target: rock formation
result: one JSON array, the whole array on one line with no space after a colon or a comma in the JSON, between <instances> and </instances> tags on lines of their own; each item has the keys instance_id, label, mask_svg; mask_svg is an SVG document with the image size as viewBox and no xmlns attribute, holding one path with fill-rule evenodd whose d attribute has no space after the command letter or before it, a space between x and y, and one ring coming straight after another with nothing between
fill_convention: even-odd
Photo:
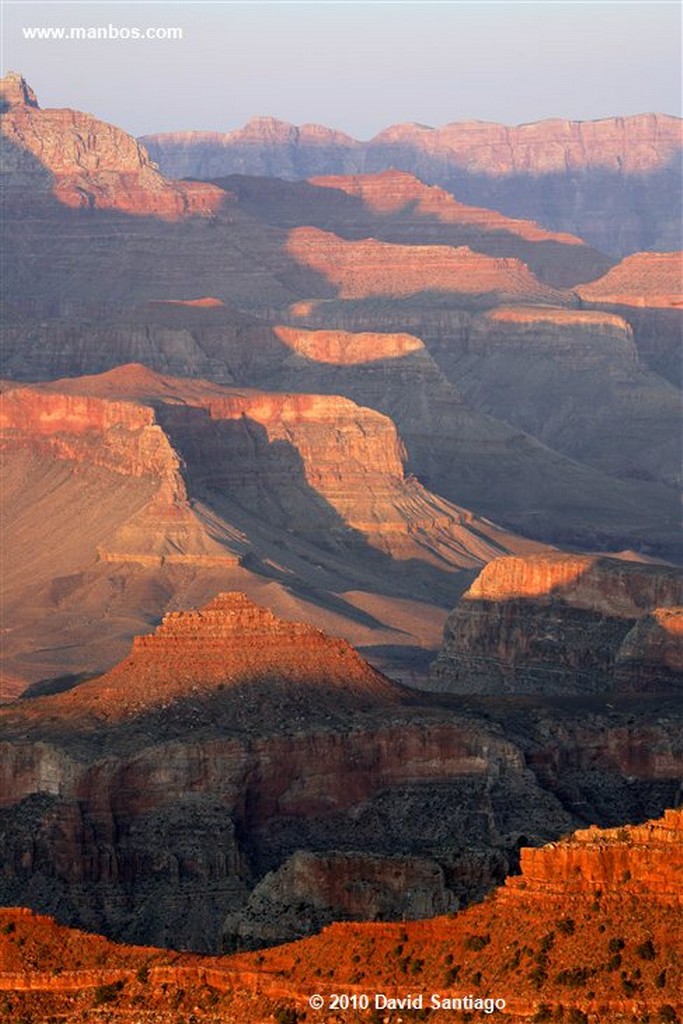
<instances>
[{"instance_id":1,"label":"rock formation","mask_svg":"<svg viewBox=\"0 0 683 1024\"><path fill-rule=\"evenodd\" d=\"M579 235L602 251L620 255L642 249L674 249L679 247L681 126L679 119L653 113L581 123L555 119L512 127L482 122L451 123L437 129L412 123L392 126L364 144L319 128L315 132L267 119L257 119L244 128L227 134L191 132L147 136L142 140L165 173L175 177L216 178L235 173L304 179L313 175L374 173L393 168L412 173L427 183L444 186L463 202L502 211L509 216L534 220L553 230Z\"/></svg>"},{"instance_id":2,"label":"rock formation","mask_svg":"<svg viewBox=\"0 0 683 1024\"><path fill-rule=\"evenodd\" d=\"M446 622L444 646L431 671L434 685L453 692L574 694L608 692L616 687L639 690L638 679L642 682L643 691L678 688L683 678L680 672L681 646L679 609L683 596L679 571L673 567L589 556L554 554L519 558L501 558L487 565Z\"/></svg>"},{"instance_id":3,"label":"rock formation","mask_svg":"<svg viewBox=\"0 0 683 1024\"><path fill-rule=\"evenodd\" d=\"M465 344L442 350L440 359L451 380L456 380L465 399L475 407L520 428L555 449L610 474L628 478L657 480L677 489L680 485L681 455L679 442L680 392L650 371L639 359L630 325L618 315L594 310L572 310L543 307L499 306L472 319Z\"/></svg>"},{"instance_id":4,"label":"rock formation","mask_svg":"<svg viewBox=\"0 0 683 1024\"><path fill-rule=\"evenodd\" d=\"M20 76L11 73L0 84L0 94L6 106L2 121L3 147L2 183L5 202L10 206L24 204L27 181L31 181L34 203L42 192L48 192L66 206L78 208L118 209L129 213L160 216L171 219L190 214L210 215L218 210L223 200L222 192L204 183L168 182L149 159L143 148L124 132L89 115L69 110L41 110L32 90Z\"/></svg>"},{"instance_id":5,"label":"rock formation","mask_svg":"<svg viewBox=\"0 0 683 1024\"><path fill-rule=\"evenodd\" d=\"M585 829L547 847L521 850L522 875L512 878L486 902L448 917L392 924L334 924L312 939L259 953L209 959L147 947L125 947L59 925L52 919L18 908L0 910L0 965L9 1013L57 1013L69 1023L91 1010L100 1014L110 1006L124 1024L133 1024L138 1006L153 1007L158 1022L174 1021L180 1009L191 1008L196 1021L248 1019L256 1024L304 1013L314 990L325 998L315 1017L325 1024L358 1024L372 1012L391 1024L428 1008L447 1024L462 1021L464 1012L491 1013L505 1001L504 1017L517 1024L533 1019L551 1021L561 1013L577 1021L658 1019L675 1023L683 1009L678 938L680 934L681 812L669 810L659 820L612 830ZM335 991L348 993L351 1007L335 1012L329 998ZM362 992L369 995L369 1009L352 1006ZM402 1010L396 1000L411 998Z\"/></svg>"},{"instance_id":6,"label":"rock formation","mask_svg":"<svg viewBox=\"0 0 683 1024\"><path fill-rule=\"evenodd\" d=\"M503 550L537 550L536 546L429 492L403 469L404 449L390 418L337 396L255 391L158 375L140 365L97 376L8 389L3 396L2 419L4 525L8 550L2 579L7 632L3 648L8 670L31 682L62 674L103 671L122 657L133 634L147 628L178 601L204 602L227 585L259 598L265 587L274 606L373 647L424 649L423 657L436 647L446 604L472 579L472 572ZM82 520L82 530L73 532L74 516Z\"/></svg>"}]
</instances>

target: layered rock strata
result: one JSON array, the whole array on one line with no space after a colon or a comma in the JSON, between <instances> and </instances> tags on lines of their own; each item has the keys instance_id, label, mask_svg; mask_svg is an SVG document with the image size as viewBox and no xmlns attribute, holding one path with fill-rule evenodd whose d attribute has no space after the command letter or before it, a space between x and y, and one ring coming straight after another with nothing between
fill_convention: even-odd
<instances>
[{"instance_id":1,"label":"layered rock strata","mask_svg":"<svg viewBox=\"0 0 683 1024\"><path fill-rule=\"evenodd\" d=\"M677 690L681 686L678 610L682 595L680 573L672 566L641 564L591 556L551 554L524 558L503 558L490 563L466 593L446 623L443 647L431 671L435 687L455 692L572 694L606 692L616 688Z\"/></svg>"}]
</instances>

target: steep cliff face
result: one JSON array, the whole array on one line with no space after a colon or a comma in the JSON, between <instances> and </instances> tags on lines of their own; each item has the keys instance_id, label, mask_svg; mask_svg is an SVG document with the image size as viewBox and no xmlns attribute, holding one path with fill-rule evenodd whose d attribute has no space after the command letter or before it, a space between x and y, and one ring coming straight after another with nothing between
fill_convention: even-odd
<instances>
[{"instance_id":1,"label":"steep cliff face","mask_svg":"<svg viewBox=\"0 0 683 1024\"><path fill-rule=\"evenodd\" d=\"M4 200L11 205L24 203L26 187L30 184L36 200L36 192L48 192L68 207L116 209L136 214L150 214L173 219L188 214L211 214L218 210L223 200L222 192L204 183L169 183L149 159L143 148L124 132L89 115L69 110L41 110L32 90L20 76L12 75L0 82L0 94L8 108L2 120L3 146L2 176Z\"/></svg>"},{"instance_id":2,"label":"steep cliff face","mask_svg":"<svg viewBox=\"0 0 683 1024\"><path fill-rule=\"evenodd\" d=\"M679 607L658 608L637 621L620 646L615 665L615 681L617 689L627 692L678 692L683 682L683 610Z\"/></svg>"},{"instance_id":3,"label":"steep cliff face","mask_svg":"<svg viewBox=\"0 0 683 1024\"><path fill-rule=\"evenodd\" d=\"M485 568L450 617L444 632L444 646L432 669L435 686L456 692L505 693L592 693L613 690L630 650L636 663L640 657L650 662L651 676L644 690L655 686L660 670L664 690L675 684L677 655L671 653L681 639L673 629L666 642L647 644L648 627L638 622L659 608L673 609L682 602L680 574L672 567L599 558L559 555L498 559Z\"/></svg>"},{"instance_id":4,"label":"steep cliff face","mask_svg":"<svg viewBox=\"0 0 683 1024\"><path fill-rule=\"evenodd\" d=\"M411 123L390 127L365 144L318 133L312 145L305 130L281 123L254 121L248 127L248 145L242 130L226 134L192 132L146 137L143 141L164 172L176 177L214 178L236 173L298 178L319 174L377 173L393 168L412 173L426 182L444 186L461 201L500 210L513 217L530 218L553 230L580 235L600 250L620 255L640 249L676 249L681 243L677 237L680 203L677 183L681 146L680 120L663 115L645 114L582 123L556 119L513 127L481 122L452 123L436 129Z\"/></svg>"}]
</instances>

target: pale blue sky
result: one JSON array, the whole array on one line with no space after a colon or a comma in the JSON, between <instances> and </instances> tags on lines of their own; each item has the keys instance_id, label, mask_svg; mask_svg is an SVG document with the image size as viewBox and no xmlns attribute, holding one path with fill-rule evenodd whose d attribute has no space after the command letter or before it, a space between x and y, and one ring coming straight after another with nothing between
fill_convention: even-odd
<instances>
[{"instance_id":1,"label":"pale blue sky","mask_svg":"<svg viewBox=\"0 0 683 1024\"><path fill-rule=\"evenodd\" d=\"M2 2L4 22L3 70L20 70L34 87L42 106L69 106L88 111L137 135L155 131L190 129L231 130L255 115L271 115L294 123L319 122L366 139L392 123L409 120L434 125L472 118L514 124L550 117L587 119L644 112L680 113L681 67L681 9L678 2L520 2L352 3L278 3L176 2ZM21 29L38 26L105 26L109 24L130 27L182 27L184 39L170 42L26 41Z\"/></svg>"}]
</instances>

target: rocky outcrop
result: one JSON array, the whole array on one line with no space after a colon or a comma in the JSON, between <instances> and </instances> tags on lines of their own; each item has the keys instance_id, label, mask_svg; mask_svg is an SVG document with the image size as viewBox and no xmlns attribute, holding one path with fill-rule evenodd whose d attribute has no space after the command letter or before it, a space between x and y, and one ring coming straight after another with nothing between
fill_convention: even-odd
<instances>
[{"instance_id":1,"label":"rocky outcrop","mask_svg":"<svg viewBox=\"0 0 683 1024\"><path fill-rule=\"evenodd\" d=\"M347 641L329 638L309 624L278 620L270 610L257 606L242 593L223 593L197 612L173 612L166 615L154 634L135 638L131 655L108 674L54 698L67 718L88 713L109 722L144 714L188 697L195 699L201 694L227 691L223 697L235 704L235 721L257 714L262 699L262 725L293 708L300 714L310 702L314 716L321 716L326 705L337 711L348 705L392 704L403 699L402 691L361 659ZM31 707L39 715L43 706L38 699Z\"/></svg>"},{"instance_id":2,"label":"rocky outcrop","mask_svg":"<svg viewBox=\"0 0 683 1024\"><path fill-rule=\"evenodd\" d=\"M660 820L640 825L603 830L595 826L577 831L560 842L537 848L522 848L520 862L521 875L506 879L505 895L524 895L525 899L536 896L577 893L587 895L611 890L617 885L624 896L650 897L675 902L680 899L683 870L681 847L683 840L683 811L669 809Z\"/></svg>"},{"instance_id":3,"label":"rocky outcrop","mask_svg":"<svg viewBox=\"0 0 683 1024\"><path fill-rule=\"evenodd\" d=\"M615 683L619 690L629 692L678 692L683 681L683 609L679 607L657 608L637 621L620 646L615 663Z\"/></svg>"},{"instance_id":4,"label":"rocky outcrop","mask_svg":"<svg viewBox=\"0 0 683 1024\"><path fill-rule=\"evenodd\" d=\"M482 303L489 305L504 301L535 301L560 304L568 299L556 290L541 284L519 259L494 258L475 252L467 247L395 245L371 239L353 242L316 228L300 227L290 232L286 249L296 260L325 277L335 288L339 298L361 299L371 297L400 298L427 293L445 293L467 306Z\"/></svg>"},{"instance_id":5,"label":"rocky outcrop","mask_svg":"<svg viewBox=\"0 0 683 1024\"><path fill-rule=\"evenodd\" d=\"M178 177L218 178L229 174L260 174L290 178L306 178L312 175L374 173L396 168L418 176L422 181L447 187L460 201L503 211L509 216L534 220L553 230L579 235L602 251L619 254L650 248L678 248L679 198L678 180L681 145L680 120L662 115L645 114L583 122L556 119L512 127L482 122L453 123L437 128L414 124L393 125L365 144L317 130L314 142L307 130L261 118L240 130L226 134L191 132L146 137L142 140L165 173Z\"/></svg>"},{"instance_id":6,"label":"rocky outcrop","mask_svg":"<svg viewBox=\"0 0 683 1024\"><path fill-rule=\"evenodd\" d=\"M652 625L639 623L660 608L672 610L681 603L681 575L673 567L583 556L553 554L523 558L503 558L490 563L464 596L445 626L444 646L432 669L434 686L459 693L593 693L614 690L620 673L628 672L626 665L631 651L635 662L640 658L650 663L645 691L657 686L660 668L668 690L679 676L680 636L673 630L666 642L646 641Z\"/></svg>"},{"instance_id":7,"label":"rocky outcrop","mask_svg":"<svg viewBox=\"0 0 683 1024\"><path fill-rule=\"evenodd\" d=\"M406 856L386 857L347 853L316 854L302 851L296 853L277 871L268 873L254 889L243 912L224 923L223 948L247 949L273 945L301 938L337 920L413 920L445 913L455 908L457 902L453 894L446 886L443 868L434 861Z\"/></svg>"},{"instance_id":8,"label":"rocky outcrop","mask_svg":"<svg viewBox=\"0 0 683 1024\"><path fill-rule=\"evenodd\" d=\"M25 204L27 186L31 186L34 202L38 197L36 193L47 192L69 207L80 208L118 209L129 213L159 216L173 219L190 214L208 215L217 212L223 200L222 193L210 185L195 183L168 182L149 159L143 148L124 132L89 115L69 110L41 110L31 89L21 77L12 74L0 83L0 92L9 106L2 120L3 146L2 182L4 202L11 206Z\"/></svg>"}]
</instances>

